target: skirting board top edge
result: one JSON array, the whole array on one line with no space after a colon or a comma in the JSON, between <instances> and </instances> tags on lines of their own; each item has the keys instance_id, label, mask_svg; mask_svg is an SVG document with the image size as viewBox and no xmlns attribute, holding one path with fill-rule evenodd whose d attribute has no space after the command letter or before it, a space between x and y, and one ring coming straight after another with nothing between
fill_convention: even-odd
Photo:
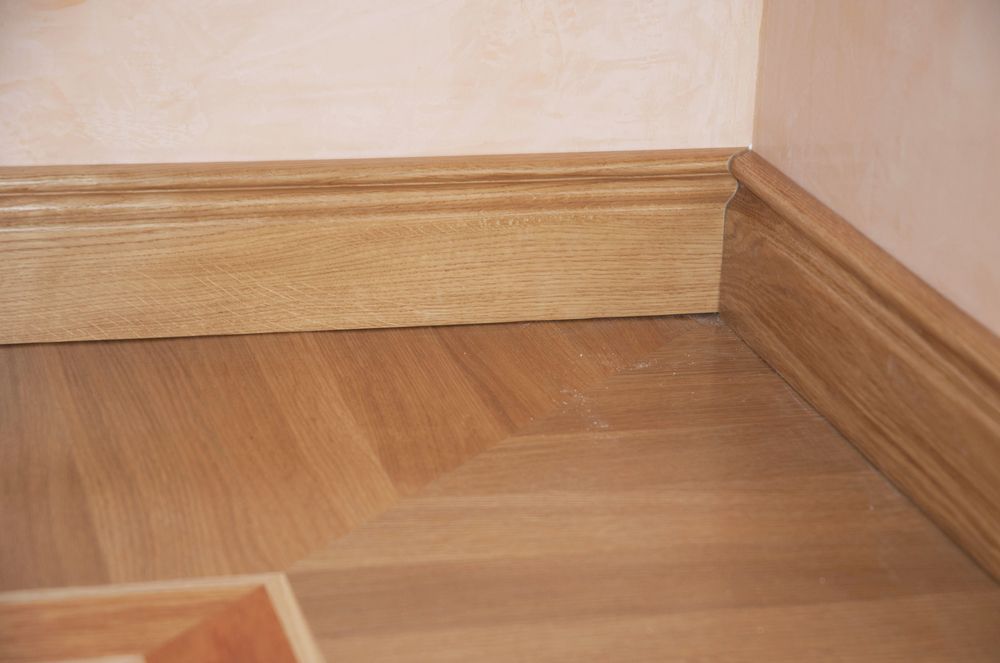
<instances>
[{"instance_id":1,"label":"skirting board top edge","mask_svg":"<svg viewBox=\"0 0 1000 663\"><path fill-rule=\"evenodd\" d=\"M603 178L615 179L727 174L727 162L741 147L723 148L464 156L245 162L47 166L0 166L0 195L81 192L270 188L279 187L329 187L342 186L447 184L487 181L492 182Z\"/></svg>"}]
</instances>

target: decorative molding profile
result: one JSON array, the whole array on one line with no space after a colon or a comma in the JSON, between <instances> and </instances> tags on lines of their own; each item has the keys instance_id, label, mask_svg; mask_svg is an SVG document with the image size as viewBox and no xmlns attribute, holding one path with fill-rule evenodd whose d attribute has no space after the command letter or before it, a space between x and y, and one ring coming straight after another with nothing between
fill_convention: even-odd
<instances>
[{"instance_id":1,"label":"decorative molding profile","mask_svg":"<svg viewBox=\"0 0 1000 663\"><path fill-rule=\"evenodd\" d=\"M1000 340L755 153L745 152L733 158L730 168L740 185L727 210L720 306L723 319L895 483L996 578L1000 578Z\"/></svg>"},{"instance_id":2,"label":"decorative molding profile","mask_svg":"<svg viewBox=\"0 0 1000 663\"><path fill-rule=\"evenodd\" d=\"M717 311L724 207L736 185L725 167L735 148L673 151L257 163L0 168L0 343L39 342L697 313Z\"/></svg>"}]
</instances>

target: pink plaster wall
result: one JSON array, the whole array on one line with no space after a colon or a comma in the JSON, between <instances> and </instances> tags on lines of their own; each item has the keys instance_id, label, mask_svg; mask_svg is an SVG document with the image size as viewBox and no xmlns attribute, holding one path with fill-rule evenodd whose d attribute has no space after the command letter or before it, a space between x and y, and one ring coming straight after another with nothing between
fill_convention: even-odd
<instances>
[{"instance_id":1,"label":"pink plaster wall","mask_svg":"<svg viewBox=\"0 0 1000 663\"><path fill-rule=\"evenodd\" d=\"M1000 0L765 0L753 148L912 269L935 288L1000 334L1000 215L997 194L1000 183Z\"/></svg>"},{"instance_id":2,"label":"pink plaster wall","mask_svg":"<svg viewBox=\"0 0 1000 663\"><path fill-rule=\"evenodd\" d=\"M747 145L751 134L760 0L88 0L0 0L0 165L290 159L701 147Z\"/></svg>"}]
</instances>

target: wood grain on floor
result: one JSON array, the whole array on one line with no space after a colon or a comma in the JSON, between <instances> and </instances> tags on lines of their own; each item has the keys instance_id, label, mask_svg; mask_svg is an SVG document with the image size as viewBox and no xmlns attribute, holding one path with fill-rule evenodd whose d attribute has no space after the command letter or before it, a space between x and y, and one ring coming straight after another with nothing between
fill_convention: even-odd
<instances>
[{"instance_id":1,"label":"wood grain on floor","mask_svg":"<svg viewBox=\"0 0 1000 663\"><path fill-rule=\"evenodd\" d=\"M702 325L688 330L622 373L572 395L567 406L511 437L292 568L288 575L309 624L328 660L379 661L641 660L812 661L995 661L1000 650L1000 589L725 326Z\"/></svg>"},{"instance_id":2,"label":"wood grain on floor","mask_svg":"<svg viewBox=\"0 0 1000 663\"><path fill-rule=\"evenodd\" d=\"M167 578L259 572L284 568L553 408L579 390L630 365L698 323L685 317L526 324L1 347L0 361L0 589L147 581Z\"/></svg>"},{"instance_id":3,"label":"wood grain on floor","mask_svg":"<svg viewBox=\"0 0 1000 663\"><path fill-rule=\"evenodd\" d=\"M8 347L0 348L0 579L8 587L102 583L290 568L282 623L296 622L299 607L327 660L461 660L994 661L1000 648L1000 588L905 499L716 316Z\"/></svg>"},{"instance_id":4,"label":"wood grain on floor","mask_svg":"<svg viewBox=\"0 0 1000 663\"><path fill-rule=\"evenodd\" d=\"M132 587L105 592L99 590L45 590L38 592L12 592L0 594L0 661L7 663L38 663L110 656L142 656L144 652L166 643L244 598L261 585L257 582L241 582L237 580L215 584L204 583L170 587Z\"/></svg>"},{"instance_id":5,"label":"wood grain on floor","mask_svg":"<svg viewBox=\"0 0 1000 663\"><path fill-rule=\"evenodd\" d=\"M244 663L323 663L283 574L260 574L254 575L130 584L0 592L0 663L50 663L76 661L108 663L142 662L151 663L222 663L230 661Z\"/></svg>"},{"instance_id":6,"label":"wood grain on floor","mask_svg":"<svg viewBox=\"0 0 1000 663\"><path fill-rule=\"evenodd\" d=\"M146 653L146 663L296 663L295 655L264 587L260 587L167 642Z\"/></svg>"}]
</instances>

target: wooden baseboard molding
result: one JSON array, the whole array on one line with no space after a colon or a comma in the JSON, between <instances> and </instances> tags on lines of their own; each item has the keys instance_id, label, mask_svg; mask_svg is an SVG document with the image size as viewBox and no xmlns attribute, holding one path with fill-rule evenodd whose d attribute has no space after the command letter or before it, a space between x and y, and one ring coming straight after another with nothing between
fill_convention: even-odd
<instances>
[{"instance_id":1,"label":"wooden baseboard molding","mask_svg":"<svg viewBox=\"0 0 1000 663\"><path fill-rule=\"evenodd\" d=\"M736 186L726 167L734 148L672 151L265 163L0 168L0 343L13 343L494 322L710 312L717 310L724 205Z\"/></svg>"},{"instance_id":2,"label":"wooden baseboard molding","mask_svg":"<svg viewBox=\"0 0 1000 663\"><path fill-rule=\"evenodd\" d=\"M995 577L1000 579L1000 339L965 314L758 155L748 151L733 158L731 169L740 186L727 211L720 303L722 316L759 354L854 443L879 468Z\"/></svg>"}]
</instances>

